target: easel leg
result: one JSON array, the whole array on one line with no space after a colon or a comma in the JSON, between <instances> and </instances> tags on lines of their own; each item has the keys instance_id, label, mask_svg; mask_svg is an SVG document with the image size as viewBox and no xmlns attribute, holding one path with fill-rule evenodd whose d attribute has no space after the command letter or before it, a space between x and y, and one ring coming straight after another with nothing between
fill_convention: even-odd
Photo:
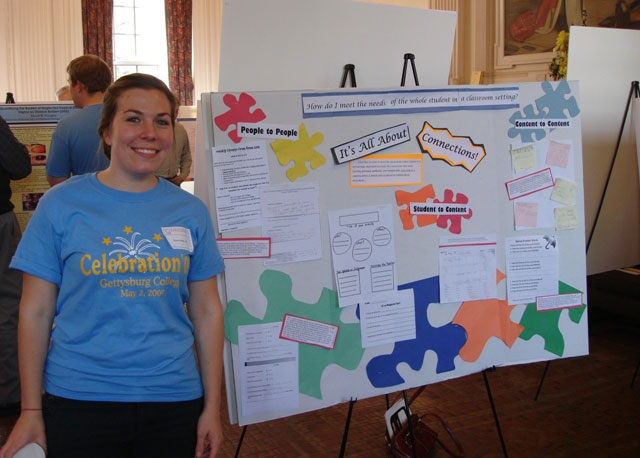
<instances>
[{"instance_id":1,"label":"easel leg","mask_svg":"<svg viewBox=\"0 0 640 458\"><path fill-rule=\"evenodd\" d=\"M248 425L245 425L243 428L240 438L238 442L237 449L236 448L235 458L237 458L239 455L240 450Z\"/></svg>"},{"instance_id":2,"label":"easel leg","mask_svg":"<svg viewBox=\"0 0 640 458\"><path fill-rule=\"evenodd\" d=\"M357 400L352 398L350 401L349 406L348 413L343 434L343 437L339 457L341 458L345 457L344 456L350 423L352 412L353 406Z\"/></svg>"},{"instance_id":3,"label":"easel leg","mask_svg":"<svg viewBox=\"0 0 640 458\"><path fill-rule=\"evenodd\" d=\"M495 367L491 367L493 368L483 370L482 373L484 380L489 399L493 414L497 429L503 451L504 457L508 458L508 454L501 430L497 413L494 403L486 373L489 370L495 371Z\"/></svg>"},{"instance_id":4,"label":"easel leg","mask_svg":"<svg viewBox=\"0 0 640 458\"><path fill-rule=\"evenodd\" d=\"M542 375L539 384L537 391L535 395L534 400L537 401L544 381L546 376L546 374L550 364L550 359L546 364Z\"/></svg>"},{"instance_id":5,"label":"easel leg","mask_svg":"<svg viewBox=\"0 0 640 458\"><path fill-rule=\"evenodd\" d=\"M413 458L417 458L414 436L413 428L411 420L411 416L410 414L407 420L409 431L411 446L412 448ZM402 390L405 406L409 407L410 403L408 402L406 394L406 390Z\"/></svg>"}]
</instances>

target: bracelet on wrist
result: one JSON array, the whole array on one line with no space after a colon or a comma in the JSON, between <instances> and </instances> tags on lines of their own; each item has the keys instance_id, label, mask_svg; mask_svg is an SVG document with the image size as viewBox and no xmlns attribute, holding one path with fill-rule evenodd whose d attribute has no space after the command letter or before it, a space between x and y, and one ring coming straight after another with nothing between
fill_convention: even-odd
<instances>
[{"instance_id":1,"label":"bracelet on wrist","mask_svg":"<svg viewBox=\"0 0 640 458\"><path fill-rule=\"evenodd\" d=\"M22 408L21 411L40 411L43 409L41 408Z\"/></svg>"}]
</instances>

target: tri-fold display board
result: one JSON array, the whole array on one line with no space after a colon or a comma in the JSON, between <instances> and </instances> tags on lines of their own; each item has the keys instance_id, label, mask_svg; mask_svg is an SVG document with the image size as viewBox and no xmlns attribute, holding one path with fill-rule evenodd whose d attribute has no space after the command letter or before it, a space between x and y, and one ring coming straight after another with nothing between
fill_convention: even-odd
<instances>
[{"instance_id":1,"label":"tri-fold display board","mask_svg":"<svg viewBox=\"0 0 640 458\"><path fill-rule=\"evenodd\" d=\"M564 81L500 86L450 86L440 89L399 89L215 93L202 95L202 109L209 170L209 199L226 265L224 277L226 354L225 368L231 420L249 424L467 375L491 367L588 354L584 220L579 97L577 83Z\"/></svg>"}]
</instances>

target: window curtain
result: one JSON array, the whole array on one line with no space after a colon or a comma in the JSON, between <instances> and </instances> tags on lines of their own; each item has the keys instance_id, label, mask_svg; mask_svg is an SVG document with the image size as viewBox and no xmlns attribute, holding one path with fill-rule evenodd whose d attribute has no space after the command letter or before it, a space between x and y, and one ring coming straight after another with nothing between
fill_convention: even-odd
<instances>
[{"instance_id":1,"label":"window curtain","mask_svg":"<svg viewBox=\"0 0 640 458\"><path fill-rule=\"evenodd\" d=\"M165 0L165 10L167 34L167 41L169 76L169 85L172 91L177 95L180 105L193 105L192 52L192 0Z\"/></svg>"},{"instance_id":2,"label":"window curtain","mask_svg":"<svg viewBox=\"0 0 640 458\"><path fill-rule=\"evenodd\" d=\"M113 12L113 0L82 0L83 45L85 54L93 54L99 56L107 63L113 72L112 32Z\"/></svg>"}]
</instances>

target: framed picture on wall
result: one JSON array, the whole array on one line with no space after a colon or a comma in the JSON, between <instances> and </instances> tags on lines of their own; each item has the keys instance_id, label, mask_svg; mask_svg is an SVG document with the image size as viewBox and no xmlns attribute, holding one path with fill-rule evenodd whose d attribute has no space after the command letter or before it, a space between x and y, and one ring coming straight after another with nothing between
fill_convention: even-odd
<instances>
[{"instance_id":1,"label":"framed picture on wall","mask_svg":"<svg viewBox=\"0 0 640 458\"><path fill-rule=\"evenodd\" d=\"M496 33L495 44L496 68L508 68L515 65L548 62L553 58L553 49L558 33L563 30L568 31L572 25L585 25L593 27L640 29L640 1L598 0L496 0Z\"/></svg>"},{"instance_id":2,"label":"framed picture on wall","mask_svg":"<svg viewBox=\"0 0 640 458\"><path fill-rule=\"evenodd\" d=\"M498 0L496 11L496 67L510 67L514 65L531 63L550 62L553 56L553 49L558 33L562 30L568 30L570 26L582 23L581 4L580 0Z\"/></svg>"}]
</instances>

